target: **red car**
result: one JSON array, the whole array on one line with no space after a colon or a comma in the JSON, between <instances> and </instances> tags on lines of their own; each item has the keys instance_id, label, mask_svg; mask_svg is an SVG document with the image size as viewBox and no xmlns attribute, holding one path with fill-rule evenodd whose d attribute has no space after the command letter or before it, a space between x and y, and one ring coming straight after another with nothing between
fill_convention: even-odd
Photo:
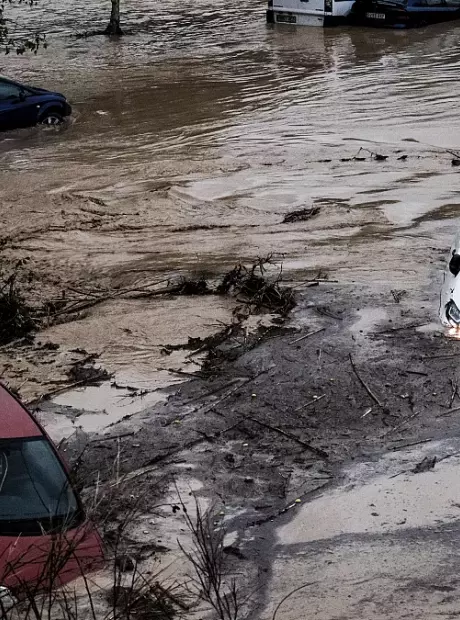
<instances>
[{"instance_id":1,"label":"red car","mask_svg":"<svg viewBox=\"0 0 460 620\"><path fill-rule=\"evenodd\" d=\"M101 565L103 558L103 552L101 540L94 526L87 518L80 500L71 483L67 469L51 440L34 418L4 386L0 383L0 591L4 596L9 588L14 593L21 590L42 589L61 585Z\"/></svg>"}]
</instances>

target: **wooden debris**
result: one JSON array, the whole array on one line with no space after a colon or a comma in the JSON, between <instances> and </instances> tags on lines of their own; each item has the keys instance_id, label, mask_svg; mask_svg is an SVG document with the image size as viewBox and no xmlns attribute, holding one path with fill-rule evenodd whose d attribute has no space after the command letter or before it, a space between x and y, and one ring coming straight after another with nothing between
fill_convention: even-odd
<instances>
[{"instance_id":1,"label":"wooden debris","mask_svg":"<svg viewBox=\"0 0 460 620\"><path fill-rule=\"evenodd\" d=\"M433 469L434 468L437 461L437 456L431 457L426 456L421 462L419 462L411 471L414 473L423 473Z\"/></svg>"},{"instance_id":2,"label":"wooden debris","mask_svg":"<svg viewBox=\"0 0 460 620\"><path fill-rule=\"evenodd\" d=\"M458 411L460 411L460 406L457 407L453 408L452 408L448 410L448 411L438 415L438 416L435 417L444 417L449 415Z\"/></svg>"},{"instance_id":3,"label":"wooden debris","mask_svg":"<svg viewBox=\"0 0 460 620\"><path fill-rule=\"evenodd\" d=\"M320 207L308 207L310 208L305 208L293 211L285 215L283 219L282 223L291 223L301 221L305 221L320 213Z\"/></svg>"},{"instance_id":4,"label":"wooden debris","mask_svg":"<svg viewBox=\"0 0 460 620\"><path fill-rule=\"evenodd\" d=\"M452 389L451 398L450 396L449 408L451 409L456 396L458 395L458 383L455 383L452 378L450 381L451 383Z\"/></svg>"},{"instance_id":5,"label":"wooden debris","mask_svg":"<svg viewBox=\"0 0 460 620\"><path fill-rule=\"evenodd\" d=\"M399 446L395 446L391 448L393 451L397 451L402 450L408 447L411 447L431 442L434 439L430 438L425 439L404 444Z\"/></svg>"},{"instance_id":6,"label":"wooden debris","mask_svg":"<svg viewBox=\"0 0 460 620\"><path fill-rule=\"evenodd\" d=\"M351 365L352 368L356 376L361 384L367 392L369 395L380 408L383 408L383 405L367 384L364 381L358 372L352 358L351 354L349 354L349 358Z\"/></svg>"},{"instance_id":7,"label":"wooden debris","mask_svg":"<svg viewBox=\"0 0 460 620\"><path fill-rule=\"evenodd\" d=\"M295 344L307 338L323 331L325 331L325 328L321 328L311 332L310 332L290 342L289 344Z\"/></svg>"},{"instance_id":8,"label":"wooden debris","mask_svg":"<svg viewBox=\"0 0 460 620\"><path fill-rule=\"evenodd\" d=\"M300 411L310 406L311 405L315 404L324 398L325 398L326 394L321 394L323 395L314 398L310 401L303 405L293 410L296 412Z\"/></svg>"},{"instance_id":9,"label":"wooden debris","mask_svg":"<svg viewBox=\"0 0 460 620\"><path fill-rule=\"evenodd\" d=\"M412 414L403 420L402 419L401 423L391 428L385 432L381 437L385 437L389 434L398 430L402 427L408 422L418 416L421 412L420 411Z\"/></svg>"},{"instance_id":10,"label":"wooden debris","mask_svg":"<svg viewBox=\"0 0 460 620\"><path fill-rule=\"evenodd\" d=\"M422 376L428 376L428 373L427 373L423 371L419 371L406 369L407 370L404 370L405 373L410 374Z\"/></svg>"},{"instance_id":11,"label":"wooden debris","mask_svg":"<svg viewBox=\"0 0 460 620\"><path fill-rule=\"evenodd\" d=\"M267 423L263 422L252 416L245 415L243 419L248 419L258 424L263 427L273 431L297 443L307 450L312 452L321 458L325 459L329 459L329 454L325 451L319 448L317 448L306 442L302 440L294 435L283 430L278 427L273 426Z\"/></svg>"}]
</instances>

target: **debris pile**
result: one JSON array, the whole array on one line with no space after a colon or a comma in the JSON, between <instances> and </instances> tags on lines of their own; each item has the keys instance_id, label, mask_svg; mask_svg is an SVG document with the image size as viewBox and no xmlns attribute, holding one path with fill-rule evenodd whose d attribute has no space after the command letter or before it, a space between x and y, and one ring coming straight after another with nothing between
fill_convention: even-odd
<instances>
[{"instance_id":1,"label":"debris pile","mask_svg":"<svg viewBox=\"0 0 460 620\"><path fill-rule=\"evenodd\" d=\"M3 274L0 270L0 345L4 345L14 340L24 337L37 327L37 311L26 302L17 281L17 273L15 269L11 274Z\"/></svg>"},{"instance_id":2,"label":"debris pile","mask_svg":"<svg viewBox=\"0 0 460 620\"><path fill-rule=\"evenodd\" d=\"M263 312L275 312L285 317L295 305L294 293L291 288L279 286L282 280L282 268L275 279L268 278L266 272L266 265L271 263L271 255L263 259L259 259L249 269L240 263L225 275L215 291L219 294L233 295L240 304L235 310L235 315L242 315L257 314Z\"/></svg>"},{"instance_id":3,"label":"debris pile","mask_svg":"<svg viewBox=\"0 0 460 620\"><path fill-rule=\"evenodd\" d=\"M282 223L290 223L302 221L305 221L319 214L320 210L320 207L308 207L310 208L305 208L293 211L285 215Z\"/></svg>"}]
</instances>

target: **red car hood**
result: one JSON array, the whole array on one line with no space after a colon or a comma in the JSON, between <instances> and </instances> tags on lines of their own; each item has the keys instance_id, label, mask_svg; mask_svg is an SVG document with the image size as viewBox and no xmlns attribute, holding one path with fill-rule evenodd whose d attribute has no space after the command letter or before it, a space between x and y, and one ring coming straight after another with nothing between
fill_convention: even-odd
<instances>
[{"instance_id":1,"label":"red car hood","mask_svg":"<svg viewBox=\"0 0 460 620\"><path fill-rule=\"evenodd\" d=\"M102 566L103 560L103 553L101 540L94 526L90 523L86 523L78 528L54 535L8 537L0 536L0 585L15 589L32 589L39 590L43 588L56 587L64 584Z\"/></svg>"}]
</instances>

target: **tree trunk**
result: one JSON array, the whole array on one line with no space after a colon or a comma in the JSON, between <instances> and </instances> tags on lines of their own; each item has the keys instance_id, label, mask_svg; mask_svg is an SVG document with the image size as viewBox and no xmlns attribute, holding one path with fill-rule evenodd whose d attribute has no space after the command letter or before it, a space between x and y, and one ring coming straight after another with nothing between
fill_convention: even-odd
<instances>
[{"instance_id":1,"label":"tree trunk","mask_svg":"<svg viewBox=\"0 0 460 620\"><path fill-rule=\"evenodd\" d=\"M105 31L105 34L110 35L123 35L123 31L121 30L120 23L120 0L112 0L112 5L110 21Z\"/></svg>"}]
</instances>

